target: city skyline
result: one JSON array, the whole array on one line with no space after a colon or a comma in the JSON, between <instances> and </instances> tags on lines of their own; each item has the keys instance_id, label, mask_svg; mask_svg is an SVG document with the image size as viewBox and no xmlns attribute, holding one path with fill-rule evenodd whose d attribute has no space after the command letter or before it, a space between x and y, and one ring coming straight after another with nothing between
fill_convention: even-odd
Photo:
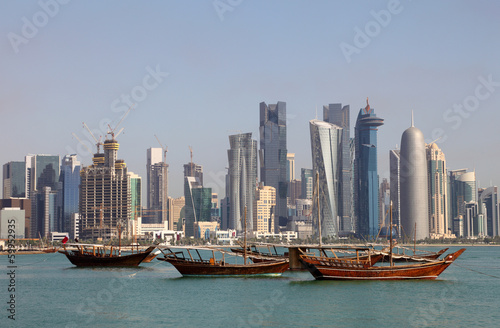
<instances>
[{"instance_id":1,"label":"city skyline","mask_svg":"<svg viewBox=\"0 0 500 328\"><path fill-rule=\"evenodd\" d=\"M189 161L189 145L194 149L194 161L204 166L205 183L220 195L224 194L227 138L235 130L258 135L258 102L287 102L287 151L296 154L296 169L312 167L308 144L308 123L325 104L341 102L356 108L362 107L366 96L386 122L379 134L379 179L389 178L389 151L398 144L411 110L415 110L415 120L427 142L435 140L446 155L449 169L475 168L479 188L500 184L500 174L494 166L497 154L484 155L486 149L495 149L500 137L494 133L498 116L500 70L496 59L500 50L494 34L500 24L494 16L500 4L489 2L445 1L439 3L402 1L393 9L387 1L349 3L319 1L314 5L304 2L244 2L221 14L210 1L195 7L183 3L169 2L145 5L131 2L125 7L113 2L66 3L51 9L52 16L36 1L0 3L1 64L0 96L2 117L1 136L8 141L2 148L0 162L22 161L27 154L50 154L62 156L77 153L82 166L90 165L92 156L71 136L72 131L95 152L94 142L80 124L85 121L98 137L107 133L107 121L116 126L132 101L136 105L121 125L126 130L117 138L121 145L121 155L132 171L146 178L144 151L157 145L155 133L168 148L169 192L174 198L183 195L182 165ZM282 13L260 27L257 20L274 12ZM32 32L27 26L46 16L47 20L37 21ZM283 50L278 52L260 51L269 48ZM354 110L349 120L355 121Z\"/></svg>"}]
</instances>

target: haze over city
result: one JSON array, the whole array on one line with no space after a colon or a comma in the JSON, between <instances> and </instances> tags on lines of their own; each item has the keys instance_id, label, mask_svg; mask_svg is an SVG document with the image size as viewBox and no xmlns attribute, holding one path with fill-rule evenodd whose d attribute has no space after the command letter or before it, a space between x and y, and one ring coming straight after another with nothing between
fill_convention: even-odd
<instances>
[{"instance_id":1,"label":"haze over city","mask_svg":"<svg viewBox=\"0 0 500 328\"><path fill-rule=\"evenodd\" d=\"M125 160L130 171L146 177L146 148L159 147L155 134L168 149L169 194L175 197L183 194L182 165L190 161L189 145L193 148L194 161L203 166L206 185L223 194L230 134L253 132L253 139L259 140L259 103L286 102L288 152L295 153L297 175L302 167L311 168L309 120L322 117L322 106L332 103L350 104L352 137L357 114L369 98L370 105L385 122L378 132L379 178L389 177L389 150L397 147L414 111L415 124L429 142L440 137L438 144L446 155L448 169L470 168L476 170L479 188L499 184L500 175L495 165L499 158L495 150L500 138L497 133L500 81L498 32L500 25L497 16L500 4L492 1L372 1L354 2L328 1L232 1L207 1L192 3L171 1L143 3L128 1L78 2L55 1L0 2L0 55L0 109L2 116L0 133L4 143L0 157L0 163L23 160L28 153L63 155L76 152L83 165L91 164L91 156L71 134L76 135L95 151L92 140L82 127L84 121L99 137L107 132L106 123L116 126L132 102L136 105L121 124L119 157Z\"/></svg>"}]
</instances>

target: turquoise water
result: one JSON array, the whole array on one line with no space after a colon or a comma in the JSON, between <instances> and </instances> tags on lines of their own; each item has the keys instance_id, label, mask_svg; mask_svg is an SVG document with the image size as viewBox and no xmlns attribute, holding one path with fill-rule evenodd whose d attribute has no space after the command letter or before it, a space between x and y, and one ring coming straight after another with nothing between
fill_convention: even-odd
<instances>
[{"instance_id":1,"label":"turquoise water","mask_svg":"<svg viewBox=\"0 0 500 328\"><path fill-rule=\"evenodd\" d=\"M500 319L500 247L468 247L466 252L435 281L315 281L308 272L286 272L282 277L260 278L182 278L170 264L155 260L138 268L111 268L105 269L75 268L62 254L22 255L16 257L16 321L7 318L8 284L7 256L1 256L2 272L0 279L2 310L0 320L0 327L128 327L137 326L162 327L397 327L497 327ZM468 267L485 274L471 271ZM439 248L426 248L433 251Z\"/></svg>"}]
</instances>

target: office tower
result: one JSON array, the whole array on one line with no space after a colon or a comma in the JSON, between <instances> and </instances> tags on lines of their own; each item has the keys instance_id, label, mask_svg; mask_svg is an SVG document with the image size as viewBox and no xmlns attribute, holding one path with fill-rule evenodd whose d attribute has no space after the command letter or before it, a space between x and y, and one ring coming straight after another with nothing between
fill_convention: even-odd
<instances>
[{"instance_id":1,"label":"office tower","mask_svg":"<svg viewBox=\"0 0 500 328\"><path fill-rule=\"evenodd\" d=\"M137 218L142 216L142 203L141 199L142 189L142 178L138 175L132 172L128 172L129 179L130 183L131 207L131 213L130 220L137 220ZM165 216L166 218L166 213Z\"/></svg>"},{"instance_id":2,"label":"office tower","mask_svg":"<svg viewBox=\"0 0 500 328\"><path fill-rule=\"evenodd\" d=\"M293 153L288 153L287 156L287 181L290 182L295 179L295 154Z\"/></svg>"},{"instance_id":3,"label":"office tower","mask_svg":"<svg viewBox=\"0 0 500 328\"><path fill-rule=\"evenodd\" d=\"M71 215L79 212L79 193L81 164L77 159L77 155L75 154L63 156L59 180L60 182L60 189L58 197L60 200L60 224L57 231L64 232L70 232L72 227L71 222Z\"/></svg>"},{"instance_id":4,"label":"office tower","mask_svg":"<svg viewBox=\"0 0 500 328\"><path fill-rule=\"evenodd\" d=\"M260 154L260 178L264 185L275 187L276 193L275 231L279 232L279 226L286 226L288 217L287 203L288 187L286 172L287 162L286 155L287 157L286 110L286 102L280 102L268 105L264 102L260 102Z\"/></svg>"},{"instance_id":5,"label":"office tower","mask_svg":"<svg viewBox=\"0 0 500 328\"><path fill-rule=\"evenodd\" d=\"M466 205L469 203L477 203L477 193L475 172L467 172L465 168L461 170L456 170L450 171L450 177L451 197L450 206L454 215L454 233L458 236L466 236L467 231L471 231L465 220L466 210Z\"/></svg>"},{"instance_id":6,"label":"office tower","mask_svg":"<svg viewBox=\"0 0 500 328\"><path fill-rule=\"evenodd\" d=\"M147 216L143 222L146 223L162 223L168 220L168 166L162 158L163 148L149 148L147 151L147 201L148 207Z\"/></svg>"},{"instance_id":7,"label":"office tower","mask_svg":"<svg viewBox=\"0 0 500 328\"><path fill-rule=\"evenodd\" d=\"M353 187L354 199L354 209L356 232L360 237L368 237L375 238L378 233L378 191L379 185L378 181L377 158L377 135L378 127L384 124L383 119L376 117L375 110L369 106L367 98L367 106L359 111L355 127L355 149L354 172L354 183Z\"/></svg>"},{"instance_id":8,"label":"office tower","mask_svg":"<svg viewBox=\"0 0 500 328\"><path fill-rule=\"evenodd\" d=\"M230 227L234 224L233 223L230 219L230 185L230 181L229 174L226 174L225 179L225 196L221 201L221 229L223 230L234 229Z\"/></svg>"},{"instance_id":9,"label":"office tower","mask_svg":"<svg viewBox=\"0 0 500 328\"><path fill-rule=\"evenodd\" d=\"M343 106L340 102L326 106L323 106L323 120L336 125L343 129L341 142L342 152L342 172L340 176L340 189L341 189L339 209L341 220L339 221L340 225L339 229L343 232L349 232L353 231L353 221L352 204L353 200L352 185L352 163L350 146L351 142L350 133L350 106L348 105Z\"/></svg>"},{"instance_id":10,"label":"office tower","mask_svg":"<svg viewBox=\"0 0 500 328\"><path fill-rule=\"evenodd\" d=\"M498 188L495 186L480 190L479 198L479 202L481 210L481 214L483 214L485 222L482 226L482 229L484 236L496 237L500 235L500 224L499 205Z\"/></svg>"},{"instance_id":11,"label":"office tower","mask_svg":"<svg viewBox=\"0 0 500 328\"><path fill-rule=\"evenodd\" d=\"M17 161L13 161L7 163L3 165L3 198L6 199L13 197L18 198L26 198L26 167L25 162Z\"/></svg>"},{"instance_id":12,"label":"office tower","mask_svg":"<svg viewBox=\"0 0 500 328\"><path fill-rule=\"evenodd\" d=\"M218 194L216 193L212 193L211 204L211 221L220 223L221 219L221 215L218 198Z\"/></svg>"},{"instance_id":13,"label":"office tower","mask_svg":"<svg viewBox=\"0 0 500 328\"><path fill-rule=\"evenodd\" d=\"M429 226L431 238L440 238L451 233L449 217L448 218L449 210L448 178L445 155L435 142L426 146L428 173L428 183L429 191L428 195L429 199Z\"/></svg>"},{"instance_id":14,"label":"office tower","mask_svg":"<svg viewBox=\"0 0 500 328\"><path fill-rule=\"evenodd\" d=\"M291 206L295 206L296 200L301 198L302 183L301 180L298 180L294 179L290 182L289 187L290 196L289 199L289 205Z\"/></svg>"},{"instance_id":15,"label":"office tower","mask_svg":"<svg viewBox=\"0 0 500 328\"><path fill-rule=\"evenodd\" d=\"M311 120L310 124L311 142L313 169L314 174L319 174L319 198L321 229L323 237L338 237L339 227L339 218L340 186L339 182L342 171L342 128L333 124L318 120ZM318 230L318 200L313 198L313 227ZM314 180L314 188L317 189L316 178Z\"/></svg>"},{"instance_id":16,"label":"office tower","mask_svg":"<svg viewBox=\"0 0 500 328\"><path fill-rule=\"evenodd\" d=\"M198 178L200 185L203 185L203 167L200 165L191 162L187 164L184 164L184 177L194 177Z\"/></svg>"},{"instance_id":17,"label":"office tower","mask_svg":"<svg viewBox=\"0 0 500 328\"><path fill-rule=\"evenodd\" d=\"M401 219L403 236L414 237L419 240L429 237L428 177L425 145L423 133L413 125L413 116L411 127L404 131L401 141L400 162L401 211Z\"/></svg>"},{"instance_id":18,"label":"office tower","mask_svg":"<svg viewBox=\"0 0 500 328\"><path fill-rule=\"evenodd\" d=\"M212 188L204 188L201 184L199 178L186 176L185 179L185 185L184 189L185 193L185 233L187 237L195 236L195 222L209 222L211 219L211 210Z\"/></svg>"},{"instance_id":19,"label":"office tower","mask_svg":"<svg viewBox=\"0 0 500 328\"><path fill-rule=\"evenodd\" d=\"M183 195L182 197L176 198L175 199L171 197L168 198L169 205L168 206L168 229L171 230L178 230L178 226L179 220L181 217L181 212L185 205L185 199Z\"/></svg>"},{"instance_id":20,"label":"office tower","mask_svg":"<svg viewBox=\"0 0 500 328\"><path fill-rule=\"evenodd\" d=\"M47 155L31 155L31 174L30 172L31 183L30 184L31 192L37 191L41 191L45 187L50 187L53 191L57 190L57 183L59 180L59 175L60 171L59 164L59 156Z\"/></svg>"},{"instance_id":21,"label":"office tower","mask_svg":"<svg viewBox=\"0 0 500 328\"><path fill-rule=\"evenodd\" d=\"M301 168L301 198L304 199L312 199L313 191L313 174L312 169Z\"/></svg>"},{"instance_id":22,"label":"office tower","mask_svg":"<svg viewBox=\"0 0 500 328\"><path fill-rule=\"evenodd\" d=\"M390 225L390 185L387 179L385 177L380 184L379 195L379 231L381 227L389 227ZM389 233L390 230L387 230L384 232Z\"/></svg>"},{"instance_id":23,"label":"office tower","mask_svg":"<svg viewBox=\"0 0 500 328\"><path fill-rule=\"evenodd\" d=\"M394 150L390 150L389 154L390 172L390 199L392 203L392 220L394 225L396 225L397 234L398 238L401 238L401 227L400 204L400 199L401 195L400 188L400 151L396 149Z\"/></svg>"},{"instance_id":24,"label":"office tower","mask_svg":"<svg viewBox=\"0 0 500 328\"><path fill-rule=\"evenodd\" d=\"M50 233L58 231L57 222L58 217L57 208L57 198L58 192L51 189L51 187L45 187L33 193L31 202L32 204L31 231L31 236L40 236L43 238L50 238Z\"/></svg>"},{"instance_id":25,"label":"office tower","mask_svg":"<svg viewBox=\"0 0 500 328\"><path fill-rule=\"evenodd\" d=\"M93 160L93 164L83 168L80 175L81 179L80 186L80 203L79 207L80 221L80 237L83 239L96 239L100 238L107 239L118 236L118 227L121 227L122 232L122 236L131 236L132 232L129 228L130 221L132 213L131 202L130 176L124 161L117 158L119 144L112 134L112 139L106 139L103 144L104 150L104 154L95 154Z\"/></svg>"},{"instance_id":26,"label":"office tower","mask_svg":"<svg viewBox=\"0 0 500 328\"><path fill-rule=\"evenodd\" d=\"M260 233L274 233L274 223L275 215L274 211L276 203L276 191L274 187L266 186L260 184L256 190L256 199L254 204L253 217L247 217L247 221L253 221L253 231Z\"/></svg>"},{"instance_id":27,"label":"office tower","mask_svg":"<svg viewBox=\"0 0 500 328\"><path fill-rule=\"evenodd\" d=\"M252 133L246 133L229 136L230 148L228 151L229 175L229 187L230 207L229 228L237 230L239 232L243 231L243 224L242 226L245 206L247 209L247 231L252 231L253 225L250 218L254 216L253 212L255 197L255 191L257 179L257 141L251 139Z\"/></svg>"}]
</instances>

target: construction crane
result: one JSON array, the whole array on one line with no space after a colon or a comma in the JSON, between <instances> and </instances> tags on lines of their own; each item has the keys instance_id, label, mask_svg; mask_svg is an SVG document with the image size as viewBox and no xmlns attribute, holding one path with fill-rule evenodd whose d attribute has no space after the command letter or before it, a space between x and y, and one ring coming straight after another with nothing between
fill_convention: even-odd
<instances>
[{"instance_id":1,"label":"construction crane","mask_svg":"<svg viewBox=\"0 0 500 328\"><path fill-rule=\"evenodd\" d=\"M124 115L123 115L121 119L115 127L114 129L112 128L111 128L110 124L108 124L109 132L108 130L107 134L110 134L112 139L113 139L119 135L123 131L123 127L115 136L115 130L118 128L125 118L133 108L135 105L136 104L132 104Z\"/></svg>"},{"instance_id":2,"label":"construction crane","mask_svg":"<svg viewBox=\"0 0 500 328\"><path fill-rule=\"evenodd\" d=\"M102 136L100 136L99 140L96 138L90 129L86 124L85 122L82 122L84 127L85 127L93 139L95 140L97 149L97 153L100 153L100 147L102 144L101 140Z\"/></svg>"},{"instance_id":3,"label":"construction crane","mask_svg":"<svg viewBox=\"0 0 500 328\"><path fill-rule=\"evenodd\" d=\"M162 143L161 143L159 139L156 135L156 134L154 135L156 139L160 145L163 151L163 162L166 163L166 155L168 151L168 147L166 146L164 147Z\"/></svg>"},{"instance_id":4,"label":"construction crane","mask_svg":"<svg viewBox=\"0 0 500 328\"><path fill-rule=\"evenodd\" d=\"M74 137L78 140L80 144L86 148L88 150L89 154L92 154L92 152L88 146L84 144L78 136L74 133L72 133L73 137Z\"/></svg>"}]
</instances>

